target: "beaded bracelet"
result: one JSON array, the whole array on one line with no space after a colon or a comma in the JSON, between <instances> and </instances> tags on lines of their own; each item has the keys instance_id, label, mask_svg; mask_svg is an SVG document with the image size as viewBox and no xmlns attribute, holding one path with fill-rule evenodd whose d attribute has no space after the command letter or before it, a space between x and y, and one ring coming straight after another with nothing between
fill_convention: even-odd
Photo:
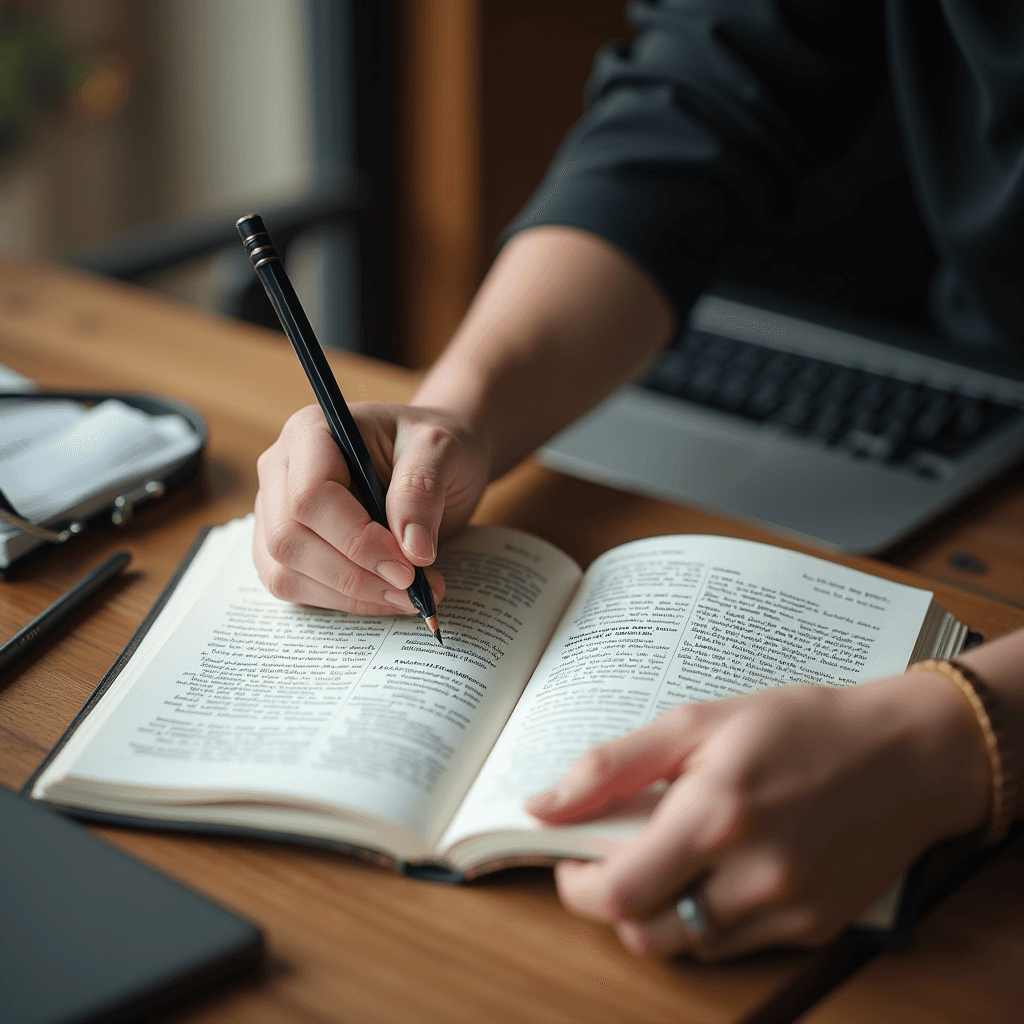
<instances>
[{"instance_id":1,"label":"beaded bracelet","mask_svg":"<svg viewBox=\"0 0 1024 1024\"><path fill-rule=\"evenodd\" d=\"M971 670L958 662L929 659L909 666L908 671L930 671L941 675L955 685L969 703L982 733L990 766L992 785L992 798L990 815L984 837L984 845L995 845L1006 836L1013 821L1016 803L1018 780L1007 736L1003 728L998 706L985 683Z\"/></svg>"}]
</instances>

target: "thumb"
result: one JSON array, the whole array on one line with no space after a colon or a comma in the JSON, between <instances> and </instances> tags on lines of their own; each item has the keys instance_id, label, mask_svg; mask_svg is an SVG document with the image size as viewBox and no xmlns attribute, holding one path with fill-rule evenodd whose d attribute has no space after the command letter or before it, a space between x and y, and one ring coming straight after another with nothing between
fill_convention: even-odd
<instances>
[{"instance_id":1,"label":"thumb","mask_svg":"<svg viewBox=\"0 0 1024 1024\"><path fill-rule=\"evenodd\" d=\"M529 799L524 806L527 812L550 823L575 821L594 817L619 802L634 796L653 784L681 773L690 754L699 741L697 720L700 716L697 708L682 707L662 716L647 726L614 740L592 748L583 755L554 787Z\"/></svg>"},{"instance_id":2,"label":"thumb","mask_svg":"<svg viewBox=\"0 0 1024 1024\"><path fill-rule=\"evenodd\" d=\"M389 525L406 555L414 565L425 566L433 563L437 555L438 537L449 482L456 473L458 451L450 436L442 431L428 429L414 432L404 438L394 465L387 495L387 512Z\"/></svg>"}]
</instances>

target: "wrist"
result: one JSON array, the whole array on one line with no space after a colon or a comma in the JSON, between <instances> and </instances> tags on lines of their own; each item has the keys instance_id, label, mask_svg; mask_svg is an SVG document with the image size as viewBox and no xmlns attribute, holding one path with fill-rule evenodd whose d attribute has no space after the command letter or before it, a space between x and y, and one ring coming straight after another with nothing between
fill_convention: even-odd
<instances>
[{"instance_id":1,"label":"wrist","mask_svg":"<svg viewBox=\"0 0 1024 1024\"><path fill-rule=\"evenodd\" d=\"M913 665L909 671L922 671L935 673L945 678L965 700L973 715L977 731L981 738L989 765L991 797L984 843L990 845L1000 842L1005 837L1016 814L1017 775L1014 757L1004 722L1004 713L988 684L972 669L960 662L932 659Z\"/></svg>"},{"instance_id":2,"label":"wrist","mask_svg":"<svg viewBox=\"0 0 1024 1024\"><path fill-rule=\"evenodd\" d=\"M453 371L450 375L439 375L433 370L417 390L409 403L411 407L429 411L448 425L462 446L475 453L485 468L487 481L494 478L493 467L499 436L494 420L488 411L487 390L482 382L469 373Z\"/></svg>"},{"instance_id":3,"label":"wrist","mask_svg":"<svg viewBox=\"0 0 1024 1024\"><path fill-rule=\"evenodd\" d=\"M886 723L883 742L892 743L898 752L897 767L909 789L907 813L916 819L922 846L980 829L987 823L991 804L992 778L985 743L971 707L953 684L936 672L917 671L862 687L865 695L872 703L880 721Z\"/></svg>"},{"instance_id":4,"label":"wrist","mask_svg":"<svg viewBox=\"0 0 1024 1024\"><path fill-rule=\"evenodd\" d=\"M542 424L551 413L544 395L529 386L530 372L528 367L521 367L509 347L498 342L486 346L477 338L475 346L464 352L455 342L428 373L410 402L412 406L434 409L453 419L464 433L468 444L486 455L489 481L502 475L524 458L552 431L544 432ZM490 358L482 358L480 350L486 348L494 350Z\"/></svg>"},{"instance_id":5,"label":"wrist","mask_svg":"<svg viewBox=\"0 0 1024 1024\"><path fill-rule=\"evenodd\" d=\"M1019 630L982 645L956 658L957 663L976 673L982 680L998 706L1008 750L1018 772L1017 796L1014 817L1024 818L1024 786L1020 782L1020 770L1024 753L1024 630Z\"/></svg>"}]
</instances>

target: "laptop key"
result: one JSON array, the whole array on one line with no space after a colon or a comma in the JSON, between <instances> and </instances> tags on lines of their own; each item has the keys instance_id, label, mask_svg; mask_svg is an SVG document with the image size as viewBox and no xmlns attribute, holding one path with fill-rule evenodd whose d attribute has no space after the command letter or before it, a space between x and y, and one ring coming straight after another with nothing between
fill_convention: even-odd
<instances>
[{"instance_id":1,"label":"laptop key","mask_svg":"<svg viewBox=\"0 0 1024 1024\"><path fill-rule=\"evenodd\" d=\"M891 440L882 434L875 434L865 430L852 429L843 440L841 447L854 456L880 462L886 461L889 457L893 448Z\"/></svg>"},{"instance_id":2,"label":"laptop key","mask_svg":"<svg viewBox=\"0 0 1024 1024\"><path fill-rule=\"evenodd\" d=\"M751 394L753 384L749 376L727 378L719 389L714 404L719 408L731 411L739 410L747 401Z\"/></svg>"},{"instance_id":3,"label":"laptop key","mask_svg":"<svg viewBox=\"0 0 1024 1024\"><path fill-rule=\"evenodd\" d=\"M821 392L822 397L831 401L845 401L857 392L863 375L858 371L843 367L837 367L830 379Z\"/></svg>"},{"instance_id":4,"label":"laptop key","mask_svg":"<svg viewBox=\"0 0 1024 1024\"><path fill-rule=\"evenodd\" d=\"M710 404L710 400L718 389L721 372L720 368L712 365L704 367L687 382L682 393L686 398L701 404Z\"/></svg>"},{"instance_id":5,"label":"laptop key","mask_svg":"<svg viewBox=\"0 0 1024 1024\"><path fill-rule=\"evenodd\" d=\"M835 443L841 436L840 432L846 422L846 417L843 404L838 402L829 402L819 408L811 425L808 435L811 439L826 445Z\"/></svg>"},{"instance_id":6,"label":"laptop key","mask_svg":"<svg viewBox=\"0 0 1024 1024\"><path fill-rule=\"evenodd\" d=\"M646 382L647 386L655 390L677 396L681 394L685 388L692 363L683 352L669 351L659 362Z\"/></svg>"},{"instance_id":7,"label":"laptop key","mask_svg":"<svg viewBox=\"0 0 1024 1024\"><path fill-rule=\"evenodd\" d=\"M968 438L972 437L982 429L985 419L985 415L980 402L976 399L965 396L960 396L953 426L956 433L962 437Z\"/></svg>"},{"instance_id":8,"label":"laptop key","mask_svg":"<svg viewBox=\"0 0 1024 1024\"><path fill-rule=\"evenodd\" d=\"M813 411L808 402L803 396L797 396L790 399L770 417L768 417L767 422L779 424L795 430L800 431L809 426Z\"/></svg>"},{"instance_id":9,"label":"laptop key","mask_svg":"<svg viewBox=\"0 0 1024 1024\"><path fill-rule=\"evenodd\" d=\"M759 420L764 420L778 409L783 399L783 395L778 385L770 381L760 384L750 397L745 408L741 410L750 417Z\"/></svg>"}]
</instances>

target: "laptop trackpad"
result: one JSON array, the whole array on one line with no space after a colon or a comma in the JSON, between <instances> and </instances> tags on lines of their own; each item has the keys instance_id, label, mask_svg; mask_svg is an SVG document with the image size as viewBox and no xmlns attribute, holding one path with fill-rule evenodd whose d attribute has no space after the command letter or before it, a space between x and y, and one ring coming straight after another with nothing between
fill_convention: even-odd
<instances>
[{"instance_id":1,"label":"laptop trackpad","mask_svg":"<svg viewBox=\"0 0 1024 1024\"><path fill-rule=\"evenodd\" d=\"M620 406L614 415L596 414L558 437L548 450L572 462L578 460L590 464L592 478L596 469L610 483L630 481L658 493L680 489L693 501L712 500L716 492L750 467L761 455L760 446L705 433L697 426L663 422L662 417L635 415Z\"/></svg>"}]
</instances>

